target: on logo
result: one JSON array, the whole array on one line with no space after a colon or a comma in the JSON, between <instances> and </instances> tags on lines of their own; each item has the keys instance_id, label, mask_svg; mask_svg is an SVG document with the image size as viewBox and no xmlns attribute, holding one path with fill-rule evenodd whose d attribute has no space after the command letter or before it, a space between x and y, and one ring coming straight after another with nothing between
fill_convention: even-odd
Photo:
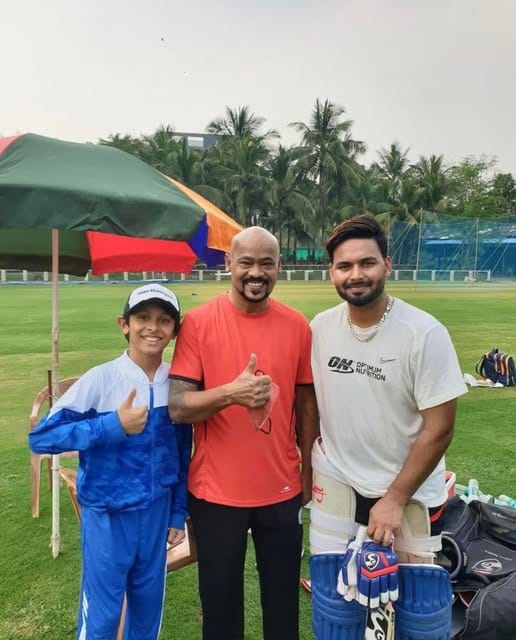
<instances>
[{"instance_id":1,"label":"on logo","mask_svg":"<svg viewBox=\"0 0 516 640\"><path fill-rule=\"evenodd\" d=\"M339 356L332 356L328 362L328 368L335 372L340 373L353 373L354 371L353 366L352 368L353 360L351 359L342 358Z\"/></svg>"}]
</instances>

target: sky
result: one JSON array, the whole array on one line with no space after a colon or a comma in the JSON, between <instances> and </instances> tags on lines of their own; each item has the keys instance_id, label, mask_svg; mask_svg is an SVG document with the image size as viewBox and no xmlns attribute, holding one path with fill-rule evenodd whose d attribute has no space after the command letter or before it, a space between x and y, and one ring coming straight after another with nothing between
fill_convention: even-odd
<instances>
[{"instance_id":1,"label":"sky","mask_svg":"<svg viewBox=\"0 0 516 640\"><path fill-rule=\"evenodd\" d=\"M164 124L178 131L203 132L210 121L223 115L226 107L247 106L280 133L284 146L299 142L299 134L288 124L297 121L308 123L317 97L345 108L345 117L353 121L352 136L367 143L366 164L376 160L378 150L398 141L414 162L422 155L443 154L447 163L457 162L467 156L497 158L496 171L516 173L516 0L182 0L0 0L0 137L28 132L74 141L96 141L115 133L147 136Z\"/></svg>"}]
</instances>

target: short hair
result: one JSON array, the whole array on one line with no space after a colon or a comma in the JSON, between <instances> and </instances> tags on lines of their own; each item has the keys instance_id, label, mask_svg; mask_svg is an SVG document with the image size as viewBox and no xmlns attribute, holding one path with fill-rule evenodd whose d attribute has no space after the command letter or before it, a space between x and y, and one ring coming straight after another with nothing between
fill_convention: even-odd
<instances>
[{"instance_id":1,"label":"short hair","mask_svg":"<svg viewBox=\"0 0 516 640\"><path fill-rule=\"evenodd\" d=\"M337 247L344 242L350 239L359 238L370 238L375 240L383 257L387 257L387 239L383 228L376 218L367 214L362 214L351 218L341 223L333 229L326 243L326 250L332 263L334 254Z\"/></svg>"}]
</instances>

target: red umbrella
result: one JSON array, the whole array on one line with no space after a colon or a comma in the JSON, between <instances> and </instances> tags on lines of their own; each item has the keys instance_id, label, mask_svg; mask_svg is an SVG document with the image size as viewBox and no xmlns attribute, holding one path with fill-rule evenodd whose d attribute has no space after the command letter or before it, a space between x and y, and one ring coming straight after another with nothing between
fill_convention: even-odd
<instances>
[{"instance_id":1,"label":"red umbrella","mask_svg":"<svg viewBox=\"0 0 516 640\"><path fill-rule=\"evenodd\" d=\"M158 271L184 273L189 273L197 260L197 256L188 244L184 242L136 238L96 232L86 232L87 240L89 246L92 274L97 275L108 273L118 273L126 271Z\"/></svg>"}]
</instances>

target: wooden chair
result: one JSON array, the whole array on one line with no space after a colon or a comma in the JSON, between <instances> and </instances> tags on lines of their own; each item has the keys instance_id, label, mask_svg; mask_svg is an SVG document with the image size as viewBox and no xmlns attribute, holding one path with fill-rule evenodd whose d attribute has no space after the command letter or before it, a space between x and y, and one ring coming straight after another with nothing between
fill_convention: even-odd
<instances>
[{"instance_id":1,"label":"wooden chair","mask_svg":"<svg viewBox=\"0 0 516 640\"><path fill-rule=\"evenodd\" d=\"M40 505L41 466L45 460L47 462L48 476L48 484L50 491L52 487L52 456L49 454L37 454L31 452L31 497L32 517L39 517ZM52 395L50 387L48 385L38 393L34 399L29 420L29 427L31 431L40 420L41 416L51 405ZM58 382L61 395L78 380L78 377L63 378ZM61 453L59 458L77 458L79 452L75 451Z\"/></svg>"},{"instance_id":2,"label":"wooden chair","mask_svg":"<svg viewBox=\"0 0 516 640\"><path fill-rule=\"evenodd\" d=\"M185 524L186 535L184 539L178 544L168 549L167 554L167 572L179 569L192 563L197 561L197 551L190 518L188 517Z\"/></svg>"},{"instance_id":3,"label":"wooden chair","mask_svg":"<svg viewBox=\"0 0 516 640\"><path fill-rule=\"evenodd\" d=\"M76 517L80 523L81 513L80 505L77 498L76 479L77 474L75 470L70 468L60 466L59 471L60 478L63 480L68 490L69 494L74 510Z\"/></svg>"}]
</instances>

